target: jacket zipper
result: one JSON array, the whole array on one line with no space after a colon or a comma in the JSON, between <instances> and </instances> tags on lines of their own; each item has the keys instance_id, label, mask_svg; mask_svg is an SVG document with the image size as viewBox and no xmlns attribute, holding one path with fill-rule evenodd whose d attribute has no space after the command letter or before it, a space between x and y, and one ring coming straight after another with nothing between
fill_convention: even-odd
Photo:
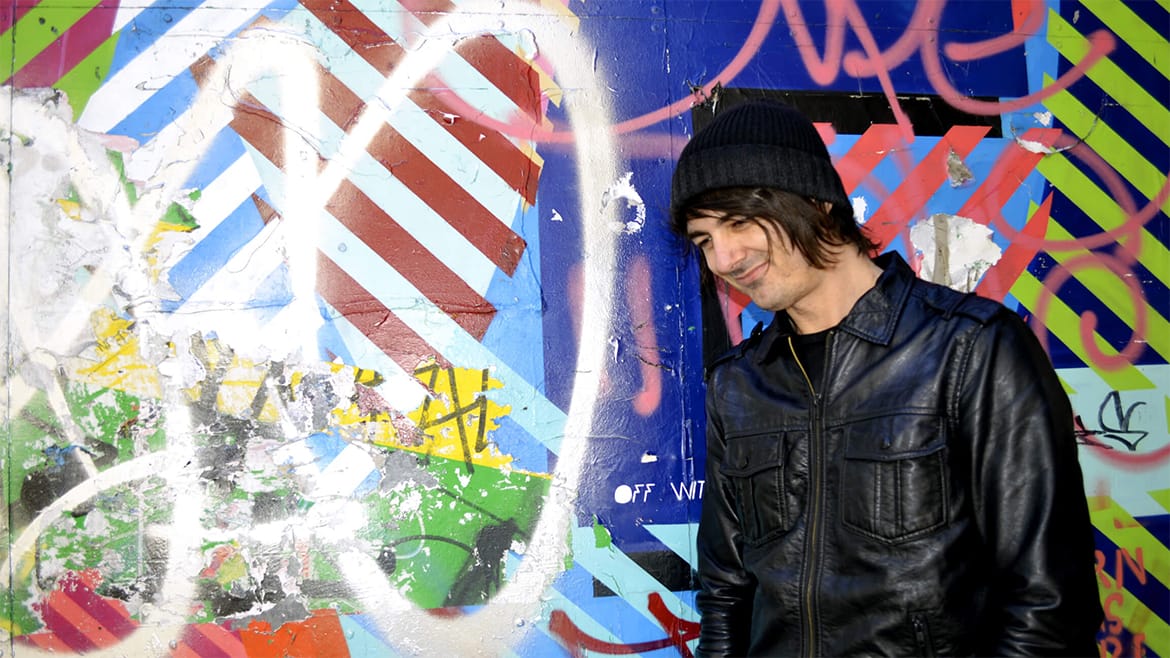
<instances>
[{"instance_id":1,"label":"jacket zipper","mask_svg":"<svg viewBox=\"0 0 1170 658\"><path fill-rule=\"evenodd\" d=\"M928 657L933 655L929 633L926 621L922 614L913 614L911 620L912 625L919 656Z\"/></svg>"},{"instance_id":2,"label":"jacket zipper","mask_svg":"<svg viewBox=\"0 0 1170 658\"><path fill-rule=\"evenodd\" d=\"M820 435L820 413L821 399L795 349L791 335L788 335L788 346L804 378L812 397L812 412L810 420L812 439L810 447L810 489L812 496L812 505L810 510L808 535L806 543L806 573L803 585L805 603L800 610L804 620L805 637L807 638L806 655L815 656L819 654L816 627L815 595L817 566L815 562L817 557L816 546L819 539L819 530L823 492L821 490L821 475L823 460L823 442ZM822 383L827 375L831 344L834 332L830 332L826 338L825 355L822 373Z\"/></svg>"}]
</instances>

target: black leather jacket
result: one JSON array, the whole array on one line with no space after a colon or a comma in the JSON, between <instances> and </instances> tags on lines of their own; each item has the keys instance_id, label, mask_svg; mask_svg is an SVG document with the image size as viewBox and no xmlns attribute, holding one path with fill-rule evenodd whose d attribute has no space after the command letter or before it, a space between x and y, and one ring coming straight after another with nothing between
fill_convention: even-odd
<instances>
[{"instance_id":1,"label":"black leather jacket","mask_svg":"<svg viewBox=\"0 0 1170 658\"><path fill-rule=\"evenodd\" d=\"M698 655L840 656L849 655L1098 655L1094 640L1103 617L1094 570L1094 545L1069 403L1045 353L1019 316L1000 304L919 280L896 252L877 259L884 272L827 339L821 389L814 396L792 353L785 314L712 365L708 380L707 481L698 538L701 632Z\"/></svg>"}]
</instances>

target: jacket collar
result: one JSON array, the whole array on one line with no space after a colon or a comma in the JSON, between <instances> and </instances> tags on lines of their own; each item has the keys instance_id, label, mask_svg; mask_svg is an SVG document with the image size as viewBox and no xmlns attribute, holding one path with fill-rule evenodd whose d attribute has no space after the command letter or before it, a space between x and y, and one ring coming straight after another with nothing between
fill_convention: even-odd
<instances>
[{"instance_id":1,"label":"jacket collar","mask_svg":"<svg viewBox=\"0 0 1170 658\"><path fill-rule=\"evenodd\" d=\"M892 251L876 257L874 261L882 270L873 288L861 296L847 315L835 328L876 344L885 345L889 344L910 292L916 275L898 252ZM788 336L796 334L787 312L782 311L775 314L774 319L762 335L760 348L757 352L757 362L762 362L772 357L775 349L784 344Z\"/></svg>"}]
</instances>

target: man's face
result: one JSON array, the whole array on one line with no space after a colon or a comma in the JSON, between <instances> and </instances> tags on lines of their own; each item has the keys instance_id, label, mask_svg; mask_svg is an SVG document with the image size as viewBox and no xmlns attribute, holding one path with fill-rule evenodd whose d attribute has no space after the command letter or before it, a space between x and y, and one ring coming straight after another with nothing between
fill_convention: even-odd
<instances>
[{"instance_id":1,"label":"man's face","mask_svg":"<svg viewBox=\"0 0 1170 658\"><path fill-rule=\"evenodd\" d=\"M750 297L757 306L770 311L785 310L802 302L818 289L825 279L825 272L810 265L804 256L794 247L786 234L770 222L727 216L723 213L700 211L700 215L687 221L687 236L701 252L710 271Z\"/></svg>"}]
</instances>

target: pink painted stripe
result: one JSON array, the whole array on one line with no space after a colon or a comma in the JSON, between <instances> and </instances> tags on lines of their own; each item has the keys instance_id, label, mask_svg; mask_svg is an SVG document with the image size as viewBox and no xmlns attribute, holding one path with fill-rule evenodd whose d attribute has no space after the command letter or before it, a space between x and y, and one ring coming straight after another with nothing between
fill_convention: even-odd
<instances>
[{"instance_id":1,"label":"pink painted stripe","mask_svg":"<svg viewBox=\"0 0 1170 658\"><path fill-rule=\"evenodd\" d=\"M49 606L62 615L70 625L83 634L97 647L107 647L112 646L120 642L120 638L116 636L98 619L93 615L93 611L88 603L84 604L79 601L69 593L69 587L62 592L55 592L50 598ZM85 587L82 593L87 593L91 596L81 598L95 598L92 591Z\"/></svg>"},{"instance_id":2,"label":"pink painted stripe","mask_svg":"<svg viewBox=\"0 0 1170 658\"><path fill-rule=\"evenodd\" d=\"M54 633L57 639L64 643L75 653L86 653L99 647L87 637L80 629L76 627L75 622L51 604L47 603L40 610L42 620L47 628Z\"/></svg>"},{"instance_id":3,"label":"pink painted stripe","mask_svg":"<svg viewBox=\"0 0 1170 658\"><path fill-rule=\"evenodd\" d=\"M208 641L212 642L230 658L247 658L247 653L242 641L237 633L229 630L217 624L211 623L206 623L196 626Z\"/></svg>"},{"instance_id":4,"label":"pink painted stripe","mask_svg":"<svg viewBox=\"0 0 1170 658\"><path fill-rule=\"evenodd\" d=\"M17 87L31 87L52 86L110 37L120 0L103 0L11 77L11 82Z\"/></svg>"},{"instance_id":5,"label":"pink painted stripe","mask_svg":"<svg viewBox=\"0 0 1170 658\"><path fill-rule=\"evenodd\" d=\"M137 626L124 608L120 609L121 602L108 600L98 595L90 588L78 585L74 587L68 587L63 590L64 595L71 599L78 607L86 612L102 628L118 639L124 638L133 632Z\"/></svg>"},{"instance_id":6,"label":"pink painted stripe","mask_svg":"<svg viewBox=\"0 0 1170 658\"><path fill-rule=\"evenodd\" d=\"M32 2L27 4L13 3L4 3L8 5L0 9L0 32L6 32L21 18L25 15L39 3ZM13 8L13 4L18 5Z\"/></svg>"},{"instance_id":7,"label":"pink painted stripe","mask_svg":"<svg viewBox=\"0 0 1170 658\"><path fill-rule=\"evenodd\" d=\"M204 624L193 625L188 626L182 636L182 643L192 650L201 658L232 658L229 654L221 649L218 645L204 634L203 629Z\"/></svg>"}]
</instances>

